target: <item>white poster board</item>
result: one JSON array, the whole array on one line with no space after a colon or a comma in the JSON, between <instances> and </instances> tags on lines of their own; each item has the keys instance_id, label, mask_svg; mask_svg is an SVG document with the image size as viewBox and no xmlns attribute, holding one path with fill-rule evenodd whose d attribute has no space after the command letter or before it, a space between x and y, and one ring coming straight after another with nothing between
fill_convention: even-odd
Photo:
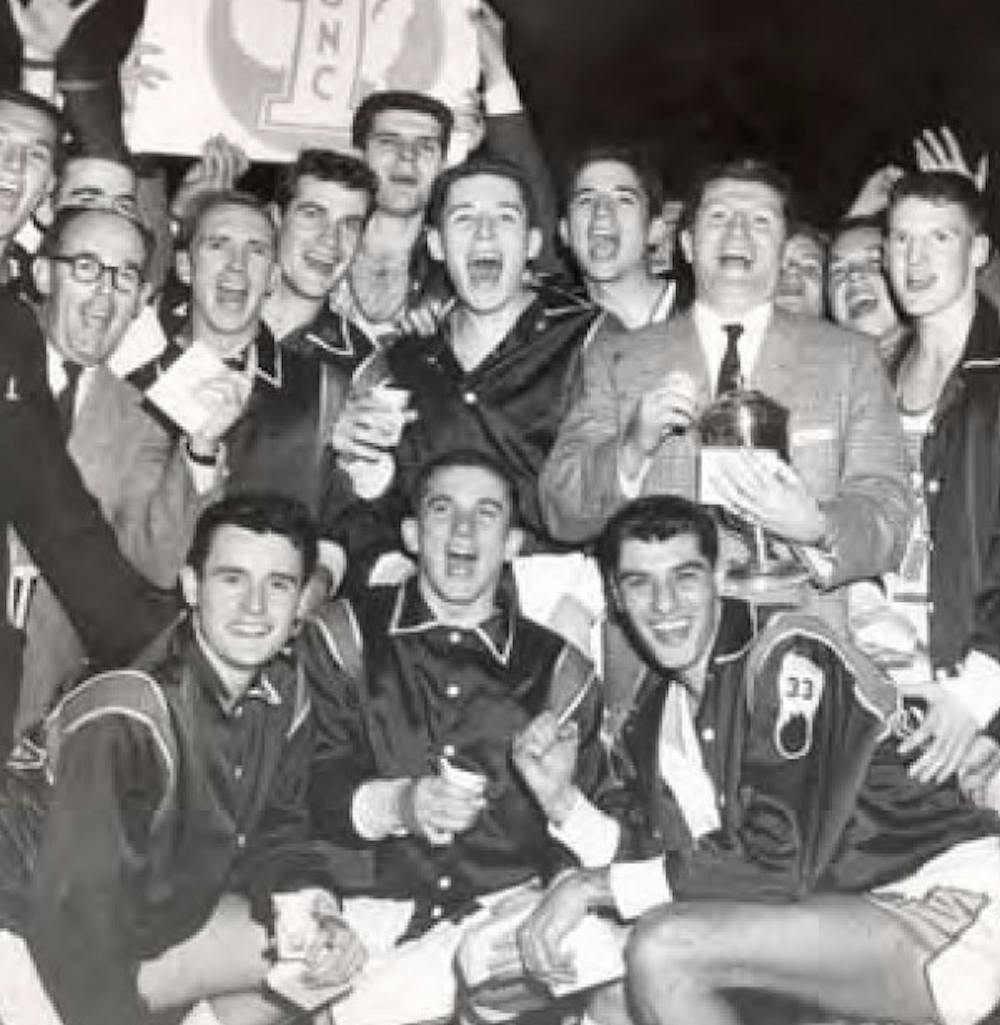
<instances>
[{"instance_id":1,"label":"white poster board","mask_svg":"<svg viewBox=\"0 0 1000 1025\"><path fill-rule=\"evenodd\" d=\"M348 147L351 114L367 93L383 89L407 89L430 93L460 112L469 108L479 69L475 29L469 15L479 0L149 0L144 27L124 72L129 143L133 151L196 155L207 138L221 132L257 160L286 161L305 145Z\"/></svg>"}]
</instances>

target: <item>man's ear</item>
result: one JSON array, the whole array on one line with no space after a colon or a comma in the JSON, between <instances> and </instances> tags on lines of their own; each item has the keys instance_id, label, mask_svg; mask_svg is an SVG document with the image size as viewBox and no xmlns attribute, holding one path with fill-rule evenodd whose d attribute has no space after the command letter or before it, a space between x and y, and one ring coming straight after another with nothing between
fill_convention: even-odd
<instances>
[{"instance_id":1,"label":"man's ear","mask_svg":"<svg viewBox=\"0 0 1000 1025\"><path fill-rule=\"evenodd\" d=\"M527 244L527 257L529 261L537 258L541 251L543 243L542 231L538 227L533 227L529 229Z\"/></svg>"},{"instance_id":2,"label":"man's ear","mask_svg":"<svg viewBox=\"0 0 1000 1025\"><path fill-rule=\"evenodd\" d=\"M520 552L523 546L525 539L524 531L518 527L510 527L505 541L504 552L505 561L512 561Z\"/></svg>"},{"instance_id":3,"label":"man's ear","mask_svg":"<svg viewBox=\"0 0 1000 1025\"><path fill-rule=\"evenodd\" d=\"M557 230L558 236L563 245L568 249L572 249L571 245L568 222L565 217L561 217L558 221L557 226Z\"/></svg>"},{"instance_id":4,"label":"man's ear","mask_svg":"<svg viewBox=\"0 0 1000 1025\"><path fill-rule=\"evenodd\" d=\"M647 246L651 249L656 249L665 241L667 234L667 228L665 220L659 215L651 217L647 230L646 239Z\"/></svg>"},{"instance_id":5,"label":"man's ear","mask_svg":"<svg viewBox=\"0 0 1000 1025\"><path fill-rule=\"evenodd\" d=\"M426 239L428 252L435 261L442 263L445 261L444 252L440 232L437 227L431 226L427 230Z\"/></svg>"},{"instance_id":6,"label":"man's ear","mask_svg":"<svg viewBox=\"0 0 1000 1025\"><path fill-rule=\"evenodd\" d=\"M279 264L276 259L270 271L268 279L268 283L265 290L265 295L269 296L273 294L277 288L279 284L281 269Z\"/></svg>"},{"instance_id":7,"label":"man's ear","mask_svg":"<svg viewBox=\"0 0 1000 1025\"><path fill-rule=\"evenodd\" d=\"M182 283L190 287L192 282L192 271L191 260L189 252L185 250L178 250L175 255L175 269L178 277Z\"/></svg>"},{"instance_id":8,"label":"man's ear","mask_svg":"<svg viewBox=\"0 0 1000 1025\"><path fill-rule=\"evenodd\" d=\"M420 547L419 544L419 534L417 520L412 517L406 517L401 524L401 534L406 550L415 557L419 556Z\"/></svg>"},{"instance_id":9,"label":"man's ear","mask_svg":"<svg viewBox=\"0 0 1000 1025\"><path fill-rule=\"evenodd\" d=\"M984 267L989 260L990 254L990 244L988 236L983 233L979 233L974 237L971 249L971 253L972 265L977 271Z\"/></svg>"},{"instance_id":10,"label":"man's ear","mask_svg":"<svg viewBox=\"0 0 1000 1025\"><path fill-rule=\"evenodd\" d=\"M681 250L687 263L693 266L693 243L691 233L689 229L683 229L679 235Z\"/></svg>"},{"instance_id":11,"label":"man's ear","mask_svg":"<svg viewBox=\"0 0 1000 1025\"><path fill-rule=\"evenodd\" d=\"M193 609L198 606L198 582L197 575L191 566L186 565L181 568L179 577L182 591L186 604Z\"/></svg>"},{"instance_id":12,"label":"man's ear","mask_svg":"<svg viewBox=\"0 0 1000 1025\"><path fill-rule=\"evenodd\" d=\"M32 274L35 285L40 293L46 297L51 295L53 267L51 260L46 257L36 257L32 264Z\"/></svg>"}]
</instances>

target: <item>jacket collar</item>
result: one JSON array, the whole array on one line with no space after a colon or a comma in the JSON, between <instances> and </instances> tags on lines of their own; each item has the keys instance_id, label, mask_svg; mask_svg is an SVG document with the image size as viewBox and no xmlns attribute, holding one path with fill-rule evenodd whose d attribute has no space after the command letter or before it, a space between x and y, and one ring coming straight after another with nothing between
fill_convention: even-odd
<instances>
[{"instance_id":1,"label":"jacket collar","mask_svg":"<svg viewBox=\"0 0 1000 1025\"><path fill-rule=\"evenodd\" d=\"M421 596L417 574L400 584L388 631L389 635L393 637L425 633L437 630L448 631L475 638L493 659L502 666L508 665L513 645L516 626L516 609L507 597L502 587L497 590L497 609L495 613L473 628L461 628L440 622Z\"/></svg>"}]
</instances>

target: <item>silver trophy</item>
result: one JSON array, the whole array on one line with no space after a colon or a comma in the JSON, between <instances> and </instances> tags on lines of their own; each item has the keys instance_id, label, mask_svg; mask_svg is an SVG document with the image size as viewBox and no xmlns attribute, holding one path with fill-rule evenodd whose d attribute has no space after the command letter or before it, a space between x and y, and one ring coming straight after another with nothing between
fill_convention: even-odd
<instances>
[{"instance_id":1,"label":"silver trophy","mask_svg":"<svg viewBox=\"0 0 1000 1025\"><path fill-rule=\"evenodd\" d=\"M788 409L757 390L726 392L704 411L698 423L698 431L703 447L748 448L774 451L783 461L788 462ZM731 595L757 601L798 604L801 597L801 587L809 577L807 569L792 557L775 554L764 529L758 524L749 523L729 513L723 513L723 522L746 538L749 555L746 561L731 564L727 570L725 589Z\"/></svg>"}]
</instances>

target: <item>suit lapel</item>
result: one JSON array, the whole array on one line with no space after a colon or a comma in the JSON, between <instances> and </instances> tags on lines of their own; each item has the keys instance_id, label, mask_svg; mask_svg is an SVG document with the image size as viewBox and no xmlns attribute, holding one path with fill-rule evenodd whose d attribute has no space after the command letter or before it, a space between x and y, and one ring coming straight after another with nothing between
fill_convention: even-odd
<instances>
[{"instance_id":1,"label":"suit lapel","mask_svg":"<svg viewBox=\"0 0 1000 1025\"><path fill-rule=\"evenodd\" d=\"M107 511L117 496L127 468L129 439L127 406L131 400L130 389L103 366L95 370L74 421L68 444L69 453L78 467L88 489Z\"/></svg>"}]
</instances>

